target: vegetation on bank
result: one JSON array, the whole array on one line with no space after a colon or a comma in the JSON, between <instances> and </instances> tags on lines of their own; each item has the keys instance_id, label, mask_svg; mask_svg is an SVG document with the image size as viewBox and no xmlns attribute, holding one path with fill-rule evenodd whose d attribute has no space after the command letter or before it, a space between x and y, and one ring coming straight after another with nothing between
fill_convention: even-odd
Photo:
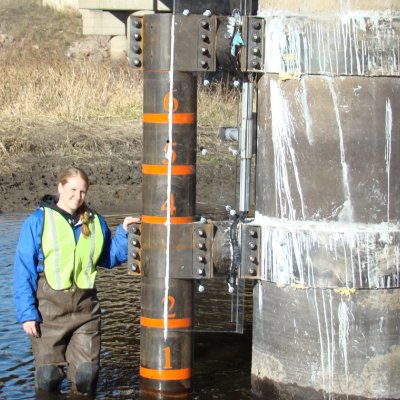
<instances>
[{"instance_id":1,"label":"vegetation on bank","mask_svg":"<svg viewBox=\"0 0 400 400\"><path fill-rule=\"evenodd\" d=\"M1 0L0 8L0 131L6 132L8 129L33 123L58 124L64 122L123 121L140 121L142 110L142 74L134 70L126 63L115 64L106 59L101 62L94 62L85 58L85 54L71 56L68 51L71 45L80 40L87 40L81 34L81 20L79 14L73 11L58 12L42 5L40 0ZM200 87L198 101L198 126L215 128L221 125L236 124L238 116L238 95L226 90L220 85L214 85L210 88Z\"/></svg>"}]
</instances>

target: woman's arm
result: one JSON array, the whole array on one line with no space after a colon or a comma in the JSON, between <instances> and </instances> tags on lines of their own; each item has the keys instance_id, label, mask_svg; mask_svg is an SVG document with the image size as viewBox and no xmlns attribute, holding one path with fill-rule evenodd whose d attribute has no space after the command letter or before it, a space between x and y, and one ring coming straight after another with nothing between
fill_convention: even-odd
<instances>
[{"instance_id":1,"label":"woman's arm","mask_svg":"<svg viewBox=\"0 0 400 400\"><path fill-rule=\"evenodd\" d=\"M105 240L102 255L99 262L100 266L108 268L112 268L123 263L127 261L128 255L128 232L127 232L129 224L136 223L140 221L140 219L135 217L126 217L122 224L118 225L115 232L113 237L111 237L111 233L106 223L103 218L99 214L99 217L102 227Z\"/></svg>"},{"instance_id":2,"label":"woman's arm","mask_svg":"<svg viewBox=\"0 0 400 400\"><path fill-rule=\"evenodd\" d=\"M42 210L38 210L25 221L22 227L16 250L14 265L14 277L13 286L15 307L16 307L17 320L21 323L29 321L35 321L40 322L41 320L37 307L37 300L36 296L38 277L38 273L37 268L43 220L43 214Z\"/></svg>"}]
</instances>

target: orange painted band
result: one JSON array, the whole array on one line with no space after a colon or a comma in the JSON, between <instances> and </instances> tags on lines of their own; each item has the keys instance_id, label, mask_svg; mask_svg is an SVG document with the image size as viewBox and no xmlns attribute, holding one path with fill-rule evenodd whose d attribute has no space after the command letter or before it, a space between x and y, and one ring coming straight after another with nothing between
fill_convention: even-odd
<instances>
[{"instance_id":1,"label":"orange painted band","mask_svg":"<svg viewBox=\"0 0 400 400\"><path fill-rule=\"evenodd\" d=\"M142 215L141 221L142 223L157 224L164 224L168 221L166 216L152 216ZM194 222L194 217L171 217L170 219L170 223L173 224L184 224Z\"/></svg>"},{"instance_id":2,"label":"orange painted band","mask_svg":"<svg viewBox=\"0 0 400 400\"><path fill-rule=\"evenodd\" d=\"M179 328L188 328L192 327L192 318L184 318L180 319L168 319L167 322L167 328L172 328L170 329ZM162 319L150 318L141 316L140 321L141 325L145 327L153 328L157 328L164 329L165 327L164 323L164 319Z\"/></svg>"},{"instance_id":3,"label":"orange painted band","mask_svg":"<svg viewBox=\"0 0 400 400\"><path fill-rule=\"evenodd\" d=\"M169 113L143 113L143 123L164 124L169 124ZM194 113L172 113L172 124L194 124L196 121L196 117Z\"/></svg>"},{"instance_id":4,"label":"orange painted band","mask_svg":"<svg viewBox=\"0 0 400 400\"><path fill-rule=\"evenodd\" d=\"M158 370L150 369L140 366L140 376L144 378L152 379L157 380L179 380L190 379L192 375L191 368L180 369L162 370Z\"/></svg>"},{"instance_id":5,"label":"orange painted band","mask_svg":"<svg viewBox=\"0 0 400 400\"><path fill-rule=\"evenodd\" d=\"M156 175L167 175L168 173L168 165L158 165L142 164L142 170L143 174ZM195 169L194 165L172 165L171 168L171 174L174 175L193 175L195 171Z\"/></svg>"}]
</instances>

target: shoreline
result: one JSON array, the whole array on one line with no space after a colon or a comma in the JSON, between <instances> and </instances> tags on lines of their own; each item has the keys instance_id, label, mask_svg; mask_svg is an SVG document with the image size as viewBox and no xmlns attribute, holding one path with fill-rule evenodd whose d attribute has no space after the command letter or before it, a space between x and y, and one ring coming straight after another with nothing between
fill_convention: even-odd
<instances>
[{"instance_id":1,"label":"shoreline","mask_svg":"<svg viewBox=\"0 0 400 400\"><path fill-rule=\"evenodd\" d=\"M93 121L89 123L68 122L44 125L40 123L6 132L0 128L0 213L33 212L44 195L57 193L56 181L61 170L71 165L81 167L88 173L91 184L88 194L88 205L103 215L112 214L128 214L140 212L142 208L142 174L141 170L142 148L142 133L140 123L133 121ZM212 210L222 211L227 204L234 207L235 193L236 160L227 149L231 144L222 142L213 131L199 130L198 139L198 149L207 148L207 155L202 156L199 149L197 156L196 174L197 208L202 212Z\"/></svg>"}]
</instances>

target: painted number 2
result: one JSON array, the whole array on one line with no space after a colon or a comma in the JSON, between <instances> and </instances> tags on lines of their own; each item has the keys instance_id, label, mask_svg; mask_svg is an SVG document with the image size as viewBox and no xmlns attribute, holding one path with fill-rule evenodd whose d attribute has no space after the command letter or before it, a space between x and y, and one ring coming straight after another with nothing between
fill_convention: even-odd
<instances>
[{"instance_id":1,"label":"painted number 2","mask_svg":"<svg viewBox=\"0 0 400 400\"><path fill-rule=\"evenodd\" d=\"M176 313L171 313L171 311L173 311L175 304L175 299L172 295L168 296L168 309L169 313L168 314L168 318L174 318L176 317ZM162 300L163 305L165 302L165 296Z\"/></svg>"}]
</instances>

